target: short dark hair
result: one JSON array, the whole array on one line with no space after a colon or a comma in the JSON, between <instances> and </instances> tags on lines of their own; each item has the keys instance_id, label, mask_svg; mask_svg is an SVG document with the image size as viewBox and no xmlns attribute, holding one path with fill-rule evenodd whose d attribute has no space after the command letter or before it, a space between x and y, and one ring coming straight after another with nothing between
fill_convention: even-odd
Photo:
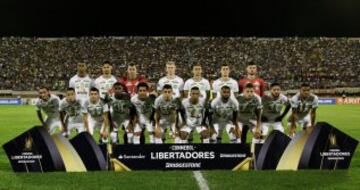
<instances>
[{"instance_id":1,"label":"short dark hair","mask_svg":"<svg viewBox=\"0 0 360 190\"><path fill-rule=\"evenodd\" d=\"M123 89L127 94L128 92L126 85L122 83L118 82L117 82L115 83L114 83L112 87L114 88L116 86L122 86Z\"/></svg>"},{"instance_id":2,"label":"short dark hair","mask_svg":"<svg viewBox=\"0 0 360 190\"><path fill-rule=\"evenodd\" d=\"M136 67L136 64L132 63L130 63L126 66L129 67Z\"/></svg>"},{"instance_id":3,"label":"short dark hair","mask_svg":"<svg viewBox=\"0 0 360 190\"><path fill-rule=\"evenodd\" d=\"M271 84L270 87L271 88L275 87L276 86L282 87L281 86L279 83L275 82Z\"/></svg>"},{"instance_id":4,"label":"short dark hair","mask_svg":"<svg viewBox=\"0 0 360 190\"><path fill-rule=\"evenodd\" d=\"M300 87L300 88L305 87L309 87L311 86L307 83L302 83Z\"/></svg>"},{"instance_id":5,"label":"short dark hair","mask_svg":"<svg viewBox=\"0 0 360 190\"><path fill-rule=\"evenodd\" d=\"M111 62L109 60L105 60L103 63L104 66L106 64L111 65Z\"/></svg>"},{"instance_id":6,"label":"short dark hair","mask_svg":"<svg viewBox=\"0 0 360 190\"><path fill-rule=\"evenodd\" d=\"M245 86L245 88L254 88L254 85L251 83L247 83Z\"/></svg>"},{"instance_id":7,"label":"short dark hair","mask_svg":"<svg viewBox=\"0 0 360 190\"><path fill-rule=\"evenodd\" d=\"M168 84L165 84L162 89L164 90L165 89L172 89L172 86Z\"/></svg>"},{"instance_id":8,"label":"short dark hair","mask_svg":"<svg viewBox=\"0 0 360 190\"><path fill-rule=\"evenodd\" d=\"M137 90L141 87L145 87L147 91L149 89L149 85L148 84L144 82L140 82L137 86Z\"/></svg>"},{"instance_id":9,"label":"short dark hair","mask_svg":"<svg viewBox=\"0 0 360 190\"><path fill-rule=\"evenodd\" d=\"M230 66L226 63L222 63L221 66L222 67L228 67Z\"/></svg>"},{"instance_id":10,"label":"short dark hair","mask_svg":"<svg viewBox=\"0 0 360 190\"><path fill-rule=\"evenodd\" d=\"M191 88L191 91L195 90L200 91L199 87L195 86Z\"/></svg>"},{"instance_id":11,"label":"short dark hair","mask_svg":"<svg viewBox=\"0 0 360 190\"><path fill-rule=\"evenodd\" d=\"M254 65L257 66L255 62L254 61L251 61L247 62L246 66L250 66Z\"/></svg>"},{"instance_id":12,"label":"short dark hair","mask_svg":"<svg viewBox=\"0 0 360 190\"><path fill-rule=\"evenodd\" d=\"M48 91L49 91L49 88L48 87L43 85L44 86L40 86L38 89L38 90L45 89Z\"/></svg>"},{"instance_id":13,"label":"short dark hair","mask_svg":"<svg viewBox=\"0 0 360 190\"><path fill-rule=\"evenodd\" d=\"M231 88L229 86L225 85L221 87L221 90L226 89L231 90Z\"/></svg>"},{"instance_id":14,"label":"short dark hair","mask_svg":"<svg viewBox=\"0 0 360 190\"><path fill-rule=\"evenodd\" d=\"M68 90L66 91L74 91L75 93L75 89L71 87L70 87L66 89Z\"/></svg>"},{"instance_id":15,"label":"short dark hair","mask_svg":"<svg viewBox=\"0 0 360 190\"><path fill-rule=\"evenodd\" d=\"M99 94L99 90L95 87L92 87L90 90L90 92L98 92Z\"/></svg>"}]
</instances>

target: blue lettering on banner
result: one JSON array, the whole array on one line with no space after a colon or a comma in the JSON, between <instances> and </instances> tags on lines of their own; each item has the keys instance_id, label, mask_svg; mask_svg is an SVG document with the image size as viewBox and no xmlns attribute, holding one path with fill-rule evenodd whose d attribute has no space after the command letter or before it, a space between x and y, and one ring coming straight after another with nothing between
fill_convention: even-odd
<instances>
[{"instance_id":1,"label":"blue lettering on banner","mask_svg":"<svg viewBox=\"0 0 360 190\"><path fill-rule=\"evenodd\" d=\"M331 105L336 104L336 98L319 98L319 104L326 105Z\"/></svg>"},{"instance_id":2,"label":"blue lettering on banner","mask_svg":"<svg viewBox=\"0 0 360 190\"><path fill-rule=\"evenodd\" d=\"M0 105L21 105L22 102L20 98L1 98L0 101Z\"/></svg>"}]
</instances>

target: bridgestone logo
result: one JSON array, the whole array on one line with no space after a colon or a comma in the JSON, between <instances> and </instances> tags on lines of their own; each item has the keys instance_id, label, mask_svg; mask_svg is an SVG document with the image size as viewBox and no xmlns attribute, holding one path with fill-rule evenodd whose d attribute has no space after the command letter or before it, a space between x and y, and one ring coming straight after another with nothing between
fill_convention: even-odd
<instances>
[{"instance_id":1,"label":"bridgestone logo","mask_svg":"<svg viewBox=\"0 0 360 190\"><path fill-rule=\"evenodd\" d=\"M177 160L186 159L184 160L191 159L214 159L215 157L215 152L213 151L209 151L211 152L151 152L151 160L155 160L172 159L179 159Z\"/></svg>"},{"instance_id":2,"label":"bridgestone logo","mask_svg":"<svg viewBox=\"0 0 360 190\"><path fill-rule=\"evenodd\" d=\"M201 163L166 163L165 166L167 168L201 168Z\"/></svg>"}]
</instances>

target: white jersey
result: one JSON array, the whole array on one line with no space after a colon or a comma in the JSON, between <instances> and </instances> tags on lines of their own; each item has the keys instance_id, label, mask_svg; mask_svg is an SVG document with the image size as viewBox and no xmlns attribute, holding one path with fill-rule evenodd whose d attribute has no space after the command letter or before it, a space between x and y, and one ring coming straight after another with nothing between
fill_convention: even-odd
<instances>
[{"instance_id":1,"label":"white jersey","mask_svg":"<svg viewBox=\"0 0 360 190\"><path fill-rule=\"evenodd\" d=\"M205 115L205 98L200 98L198 102L196 104L192 104L190 100L190 98L187 98L182 101L182 105L185 110L186 122L187 126L191 127L200 126L202 125Z\"/></svg>"},{"instance_id":2,"label":"white jersey","mask_svg":"<svg viewBox=\"0 0 360 190\"><path fill-rule=\"evenodd\" d=\"M152 98L147 97L147 99L143 101L139 99L137 94L131 98L131 101L133 105L134 105L136 109L136 113L139 119L139 123L142 124L149 124L151 119L152 114L154 110L154 100L150 99Z\"/></svg>"},{"instance_id":3,"label":"white jersey","mask_svg":"<svg viewBox=\"0 0 360 190\"><path fill-rule=\"evenodd\" d=\"M249 123L250 120L256 120L256 110L261 110L262 108L262 106L261 97L255 93L253 95L251 98L245 98L244 94L242 92L237 98L237 99L239 106L238 118L237 119L244 124Z\"/></svg>"},{"instance_id":4,"label":"white jersey","mask_svg":"<svg viewBox=\"0 0 360 190\"><path fill-rule=\"evenodd\" d=\"M288 105L289 105L289 101L287 97L285 95L281 94L275 100L274 97L270 94L272 93L269 93L260 98L263 106L263 109L262 116L267 118L268 121L275 121L276 118L280 116L281 116L283 108Z\"/></svg>"},{"instance_id":5,"label":"white jersey","mask_svg":"<svg viewBox=\"0 0 360 190\"><path fill-rule=\"evenodd\" d=\"M82 103L80 100L76 100L73 102L69 102L65 99L63 99L60 103L59 111L61 112L65 112L68 117L68 122L72 124L75 123L82 123Z\"/></svg>"},{"instance_id":6,"label":"white jersey","mask_svg":"<svg viewBox=\"0 0 360 190\"><path fill-rule=\"evenodd\" d=\"M117 81L116 77L112 75L111 76L110 78L104 78L102 74L101 76L96 79L95 82L95 87L99 90L101 99L102 98L105 98L105 96L109 91L112 87Z\"/></svg>"},{"instance_id":7,"label":"white jersey","mask_svg":"<svg viewBox=\"0 0 360 190\"><path fill-rule=\"evenodd\" d=\"M50 98L46 101L39 98L36 99L36 104L35 102L36 109L37 111L42 110L47 116L47 118L60 118L59 107L60 103L60 99L56 96L52 94L50 94Z\"/></svg>"},{"instance_id":8,"label":"white jersey","mask_svg":"<svg viewBox=\"0 0 360 190\"><path fill-rule=\"evenodd\" d=\"M165 120L169 123L175 123L175 120L177 116L178 110L180 109L181 103L179 100L173 97L173 99L169 101L165 101L162 94L160 96L156 98L154 105L155 109L159 109L160 113L160 118L161 120Z\"/></svg>"},{"instance_id":9,"label":"white jersey","mask_svg":"<svg viewBox=\"0 0 360 190\"><path fill-rule=\"evenodd\" d=\"M213 121L215 123L232 123L234 110L235 111L239 111L239 105L236 99L234 98L229 98L227 102L223 102L220 96L218 96L211 102L211 106Z\"/></svg>"},{"instance_id":10,"label":"white jersey","mask_svg":"<svg viewBox=\"0 0 360 190\"><path fill-rule=\"evenodd\" d=\"M311 109L314 109L318 107L318 98L315 94L311 93L308 98L303 101L300 98L300 94L299 92L290 99L290 103L292 108L297 110L298 116L299 119L303 118L308 115Z\"/></svg>"},{"instance_id":11,"label":"white jersey","mask_svg":"<svg viewBox=\"0 0 360 190\"><path fill-rule=\"evenodd\" d=\"M204 78L203 77L200 81L196 81L192 78L191 78L187 80L184 85L184 90L188 91L188 97L190 97L190 90L194 87L198 87L200 89L201 97L205 98L206 99L207 94L206 92L211 90L210 84L208 80Z\"/></svg>"},{"instance_id":12,"label":"white jersey","mask_svg":"<svg viewBox=\"0 0 360 190\"><path fill-rule=\"evenodd\" d=\"M91 87L95 87L94 81L87 75L84 77L80 77L77 75L76 75L72 77L69 82L69 87L74 88L75 90L76 95L76 99L81 100L81 103L83 103L88 99Z\"/></svg>"},{"instance_id":13,"label":"white jersey","mask_svg":"<svg viewBox=\"0 0 360 190\"><path fill-rule=\"evenodd\" d=\"M174 78L170 79L166 76L161 78L158 83L157 86L157 90L160 91L162 90L164 85L168 84L172 86L173 94L174 97L176 98L181 96L180 91L183 91L184 86L184 82L183 79L175 75Z\"/></svg>"},{"instance_id":14,"label":"white jersey","mask_svg":"<svg viewBox=\"0 0 360 190\"><path fill-rule=\"evenodd\" d=\"M106 104L101 100L94 104L90 102L92 101L86 100L83 106L82 113L85 114L85 113L88 114L88 117L95 121L99 122L103 122L103 114L110 111L109 110L108 105Z\"/></svg>"},{"instance_id":15,"label":"white jersey","mask_svg":"<svg viewBox=\"0 0 360 190\"><path fill-rule=\"evenodd\" d=\"M212 86L213 88L213 92L216 93L216 97L220 97L220 92L222 87L225 86L225 85L230 87L231 91L231 97L234 98L234 93L238 93L239 92L239 88L238 83L237 81L231 78L228 78L230 79L225 81L220 78L214 81Z\"/></svg>"}]
</instances>

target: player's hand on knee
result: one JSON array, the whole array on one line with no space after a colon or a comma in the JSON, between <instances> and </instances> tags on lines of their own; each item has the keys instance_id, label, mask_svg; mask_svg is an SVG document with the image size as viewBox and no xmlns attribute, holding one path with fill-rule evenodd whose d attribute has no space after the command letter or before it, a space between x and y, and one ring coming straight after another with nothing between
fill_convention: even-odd
<instances>
[{"instance_id":1,"label":"player's hand on knee","mask_svg":"<svg viewBox=\"0 0 360 190\"><path fill-rule=\"evenodd\" d=\"M156 126L154 130L154 133L155 137L160 138L161 138L162 132L160 127Z\"/></svg>"},{"instance_id":2,"label":"player's hand on knee","mask_svg":"<svg viewBox=\"0 0 360 190\"><path fill-rule=\"evenodd\" d=\"M256 127L254 133L254 137L257 139L261 138L261 129Z\"/></svg>"},{"instance_id":3,"label":"player's hand on knee","mask_svg":"<svg viewBox=\"0 0 360 190\"><path fill-rule=\"evenodd\" d=\"M289 135L290 137L294 137L296 132L296 127L292 126L290 128Z\"/></svg>"},{"instance_id":4,"label":"player's hand on knee","mask_svg":"<svg viewBox=\"0 0 360 190\"><path fill-rule=\"evenodd\" d=\"M100 137L107 138L109 134L108 133L106 130L102 132L101 133L100 135L102 136Z\"/></svg>"}]
</instances>

